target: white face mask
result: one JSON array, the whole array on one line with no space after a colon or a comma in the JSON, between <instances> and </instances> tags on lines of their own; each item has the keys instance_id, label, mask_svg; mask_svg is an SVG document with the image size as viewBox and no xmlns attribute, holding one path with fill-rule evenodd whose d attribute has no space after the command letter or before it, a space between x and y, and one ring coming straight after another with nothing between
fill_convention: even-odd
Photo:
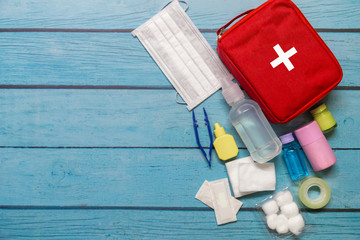
<instances>
[{"instance_id":1,"label":"white face mask","mask_svg":"<svg viewBox=\"0 0 360 240\"><path fill-rule=\"evenodd\" d=\"M186 103L189 111L195 107L219 89L221 85L222 80L228 81L234 78L228 71L214 51L181 7L178 0L174 0L162 10L131 33L138 38L174 87Z\"/></svg>"}]
</instances>

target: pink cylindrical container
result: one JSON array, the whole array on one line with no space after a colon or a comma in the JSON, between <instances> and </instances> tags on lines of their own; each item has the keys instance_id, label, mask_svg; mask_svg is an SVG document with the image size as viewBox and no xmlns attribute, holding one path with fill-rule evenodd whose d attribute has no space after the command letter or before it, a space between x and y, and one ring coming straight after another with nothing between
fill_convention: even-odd
<instances>
[{"instance_id":1,"label":"pink cylindrical container","mask_svg":"<svg viewBox=\"0 0 360 240\"><path fill-rule=\"evenodd\" d=\"M307 156L308 159L314 171L320 171L329 167L336 163L337 159L332 150L316 121L313 121L308 124L294 131L295 134L299 142Z\"/></svg>"}]
</instances>

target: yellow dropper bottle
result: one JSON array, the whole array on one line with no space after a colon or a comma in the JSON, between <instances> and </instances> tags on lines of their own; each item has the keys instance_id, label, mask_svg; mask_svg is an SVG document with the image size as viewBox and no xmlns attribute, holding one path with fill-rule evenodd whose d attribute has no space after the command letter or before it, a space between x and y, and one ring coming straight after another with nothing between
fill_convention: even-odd
<instances>
[{"instance_id":1,"label":"yellow dropper bottle","mask_svg":"<svg viewBox=\"0 0 360 240\"><path fill-rule=\"evenodd\" d=\"M232 135L226 134L225 129L218 124L220 123L215 123L215 128L214 133L216 138L214 141L213 145L219 158L220 159L225 161L235 157L237 156L239 151L234 138Z\"/></svg>"}]
</instances>

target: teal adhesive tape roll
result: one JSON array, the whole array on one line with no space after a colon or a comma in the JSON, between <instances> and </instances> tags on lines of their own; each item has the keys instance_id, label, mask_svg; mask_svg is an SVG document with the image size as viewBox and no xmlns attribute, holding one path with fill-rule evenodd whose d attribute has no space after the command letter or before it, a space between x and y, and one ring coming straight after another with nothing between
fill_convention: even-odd
<instances>
[{"instance_id":1,"label":"teal adhesive tape roll","mask_svg":"<svg viewBox=\"0 0 360 240\"><path fill-rule=\"evenodd\" d=\"M320 178L314 177L308 177L310 178L305 178L300 184L298 190L298 196L301 202L307 207L313 209L318 209L322 208L326 205L327 205L330 200L331 196L331 191L329 186L327 182ZM318 197L314 199L310 198L308 194L309 189L314 186L316 186L320 189L320 193Z\"/></svg>"}]
</instances>

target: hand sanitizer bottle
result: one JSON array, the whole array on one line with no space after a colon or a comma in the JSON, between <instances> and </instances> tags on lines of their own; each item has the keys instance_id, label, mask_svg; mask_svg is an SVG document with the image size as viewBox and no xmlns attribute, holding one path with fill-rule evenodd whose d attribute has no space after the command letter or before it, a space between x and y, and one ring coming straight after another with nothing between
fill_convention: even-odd
<instances>
[{"instance_id":1,"label":"hand sanitizer bottle","mask_svg":"<svg viewBox=\"0 0 360 240\"><path fill-rule=\"evenodd\" d=\"M261 163L267 162L277 156L282 151L282 144L262 112L258 104L252 100L246 99L238 84L231 82L222 82L222 93L228 104L232 107L230 111L230 119L232 124L237 131L254 161Z\"/></svg>"}]
</instances>

